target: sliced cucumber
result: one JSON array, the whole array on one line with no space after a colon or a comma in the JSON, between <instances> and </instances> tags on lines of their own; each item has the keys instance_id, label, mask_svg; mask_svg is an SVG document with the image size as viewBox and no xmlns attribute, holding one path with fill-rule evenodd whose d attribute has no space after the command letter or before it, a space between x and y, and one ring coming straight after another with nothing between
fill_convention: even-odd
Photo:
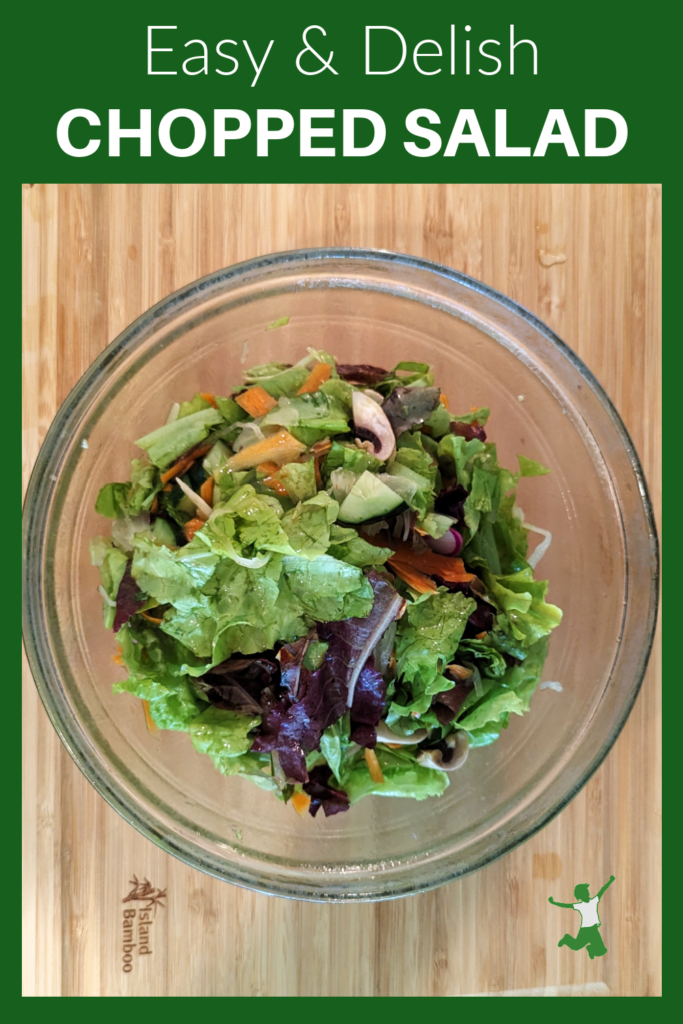
<instances>
[{"instance_id":1,"label":"sliced cucumber","mask_svg":"<svg viewBox=\"0 0 683 1024\"><path fill-rule=\"evenodd\" d=\"M429 480L407 467L396 461L387 471L389 475L405 479L411 481L416 485L416 489L430 489L431 487Z\"/></svg>"},{"instance_id":2,"label":"sliced cucumber","mask_svg":"<svg viewBox=\"0 0 683 1024\"><path fill-rule=\"evenodd\" d=\"M353 524L363 522L372 518L389 514L403 504L403 499L374 474L366 470L358 479L340 507L338 517L340 521Z\"/></svg>"},{"instance_id":3,"label":"sliced cucumber","mask_svg":"<svg viewBox=\"0 0 683 1024\"><path fill-rule=\"evenodd\" d=\"M379 474L379 479L403 499L408 504L414 496L418 489L418 485L413 481L402 476L385 473L386 474Z\"/></svg>"},{"instance_id":4,"label":"sliced cucumber","mask_svg":"<svg viewBox=\"0 0 683 1024\"><path fill-rule=\"evenodd\" d=\"M155 542L162 545L173 548L177 546L176 538L173 530L169 522L162 518L157 518L152 527L152 532Z\"/></svg>"},{"instance_id":5,"label":"sliced cucumber","mask_svg":"<svg viewBox=\"0 0 683 1024\"><path fill-rule=\"evenodd\" d=\"M338 502L343 502L355 485L359 478L359 474L347 469L341 467L332 471L330 475L330 481L333 491L333 496Z\"/></svg>"},{"instance_id":6,"label":"sliced cucumber","mask_svg":"<svg viewBox=\"0 0 683 1024\"><path fill-rule=\"evenodd\" d=\"M225 465L231 453L223 441L217 440L202 462L202 467L208 475L214 475Z\"/></svg>"}]
</instances>

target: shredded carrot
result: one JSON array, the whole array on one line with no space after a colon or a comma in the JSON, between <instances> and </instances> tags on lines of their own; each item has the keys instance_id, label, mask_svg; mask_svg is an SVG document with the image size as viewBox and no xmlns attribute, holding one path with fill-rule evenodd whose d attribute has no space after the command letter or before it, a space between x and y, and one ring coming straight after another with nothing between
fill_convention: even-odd
<instances>
[{"instance_id":1,"label":"shredded carrot","mask_svg":"<svg viewBox=\"0 0 683 1024\"><path fill-rule=\"evenodd\" d=\"M213 476L209 476L200 487L199 494L202 499L210 505L214 504L213 503L214 480Z\"/></svg>"},{"instance_id":2,"label":"shredded carrot","mask_svg":"<svg viewBox=\"0 0 683 1024\"><path fill-rule=\"evenodd\" d=\"M476 577L472 574L466 572L463 560L457 557L442 555L432 551L417 552L410 543L396 540L392 538L386 545L396 550L396 556L401 562L410 565L424 573L438 575L448 582L469 582ZM378 546L383 546L381 540Z\"/></svg>"},{"instance_id":3,"label":"shredded carrot","mask_svg":"<svg viewBox=\"0 0 683 1024\"><path fill-rule=\"evenodd\" d=\"M186 538L188 542L192 540L196 532L205 525L205 521L199 518L193 518L186 523L183 529Z\"/></svg>"},{"instance_id":4,"label":"shredded carrot","mask_svg":"<svg viewBox=\"0 0 683 1024\"><path fill-rule=\"evenodd\" d=\"M210 393L200 393L200 397L206 401L216 409L219 409L215 399L214 395Z\"/></svg>"},{"instance_id":5,"label":"shredded carrot","mask_svg":"<svg viewBox=\"0 0 683 1024\"><path fill-rule=\"evenodd\" d=\"M227 465L233 472L254 467L266 461L272 461L280 465L294 461L306 450L306 446L297 440L287 430L281 430L277 434L267 437L244 448L234 455L228 460Z\"/></svg>"},{"instance_id":6,"label":"shredded carrot","mask_svg":"<svg viewBox=\"0 0 683 1024\"><path fill-rule=\"evenodd\" d=\"M383 744L391 749L401 749L402 744L388 743Z\"/></svg>"},{"instance_id":7,"label":"shredded carrot","mask_svg":"<svg viewBox=\"0 0 683 1024\"><path fill-rule=\"evenodd\" d=\"M479 407L475 405L470 408L470 413L477 412Z\"/></svg>"},{"instance_id":8,"label":"shredded carrot","mask_svg":"<svg viewBox=\"0 0 683 1024\"><path fill-rule=\"evenodd\" d=\"M411 543L389 538L380 534L373 536L363 534L364 539L376 546L393 548L396 554L388 559L388 563L399 576L416 589L421 589L415 583L425 584L428 575L438 575L448 582L469 582L475 578L474 574L466 572L463 560L452 556L440 555L431 551L419 552L415 550ZM406 573L414 573L414 583L406 577ZM436 586L430 585L427 589L434 590Z\"/></svg>"},{"instance_id":9,"label":"shredded carrot","mask_svg":"<svg viewBox=\"0 0 683 1024\"><path fill-rule=\"evenodd\" d=\"M287 496L288 492L283 482L277 475L281 467L275 462L267 461L259 464L256 468L258 472L265 474L261 481L266 487L283 496Z\"/></svg>"},{"instance_id":10,"label":"shredded carrot","mask_svg":"<svg viewBox=\"0 0 683 1024\"><path fill-rule=\"evenodd\" d=\"M161 624L163 621L163 619L157 618L150 615L147 612L143 611L140 614L148 621L154 624Z\"/></svg>"},{"instance_id":11,"label":"shredded carrot","mask_svg":"<svg viewBox=\"0 0 683 1024\"><path fill-rule=\"evenodd\" d=\"M158 496L155 495L152 504L150 508L150 513L154 515L158 513L159 504L158 500Z\"/></svg>"},{"instance_id":12,"label":"shredded carrot","mask_svg":"<svg viewBox=\"0 0 683 1024\"><path fill-rule=\"evenodd\" d=\"M197 459L207 454L211 448L210 444L194 449L187 453L171 467L161 474L161 480L164 485L177 476L182 476L193 464Z\"/></svg>"},{"instance_id":13,"label":"shredded carrot","mask_svg":"<svg viewBox=\"0 0 683 1024\"><path fill-rule=\"evenodd\" d=\"M475 636L475 639L479 640L483 640L487 635L487 631L482 631L484 632L481 632Z\"/></svg>"},{"instance_id":14,"label":"shredded carrot","mask_svg":"<svg viewBox=\"0 0 683 1024\"><path fill-rule=\"evenodd\" d=\"M304 383L300 388L297 393L299 395L316 392L323 383L329 379L331 374L331 367L328 363L319 362L314 367Z\"/></svg>"},{"instance_id":15,"label":"shredded carrot","mask_svg":"<svg viewBox=\"0 0 683 1024\"><path fill-rule=\"evenodd\" d=\"M275 475L267 475L261 481L266 487L283 496L287 495L287 490L283 483Z\"/></svg>"},{"instance_id":16,"label":"shredded carrot","mask_svg":"<svg viewBox=\"0 0 683 1024\"><path fill-rule=\"evenodd\" d=\"M440 400L443 405L446 409L447 410L449 410L449 406L448 397L442 392L440 395Z\"/></svg>"},{"instance_id":17,"label":"shredded carrot","mask_svg":"<svg viewBox=\"0 0 683 1024\"><path fill-rule=\"evenodd\" d=\"M371 778L373 782L383 784L385 780L375 752L369 748L365 748L364 753L365 758Z\"/></svg>"},{"instance_id":18,"label":"shredded carrot","mask_svg":"<svg viewBox=\"0 0 683 1024\"><path fill-rule=\"evenodd\" d=\"M257 418L264 415L273 409L277 404L277 400L270 395L263 387L257 385L248 389L235 397L236 403L252 417Z\"/></svg>"},{"instance_id":19,"label":"shredded carrot","mask_svg":"<svg viewBox=\"0 0 683 1024\"><path fill-rule=\"evenodd\" d=\"M399 559L388 559L389 566L402 580L419 593L425 593L436 592L437 588L436 584L426 575L407 563Z\"/></svg>"},{"instance_id":20,"label":"shredded carrot","mask_svg":"<svg viewBox=\"0 0 683 1024\"><path fill-rule=\"evenodd\" d=\"M327 453L331 450L332 444L331 440L328 438L315 443L311 448L311 452L314 457L314 464L316 484L319 489L323 489L324 484L321 473L321 463Z\"/></svg>"},{"instance_id":21,"label":"shredded carrot","mask_svg":"<svg viewBox=\"0 0 683 1024\"><path fill-rule=\"evenodd\" d=\"M148 731L153 736L157 734L158 728L151 715L148 701L143 699L142 701L145 719Z\"/></svg>"},{"instance_id":22,"label":"shredded carrot","mask_svg":"<svg viewBox=\"0 0 683 1024\"><path fill-rule=\"evenodd\" d=\"M304 815L310 806L311 800L310 796L304 793L295 792L291 798L292 805L298 814L302 816Z\"/></svg>"},{"instance_id":23,"label":"shredded carrot","mask_svg":"<svg viewBox=\"0 0 683 1024\"><path fill-rule=\"evenodd\" d=\"M166 493L170 493L173 489L173 485L172 484L168 484L163 487L163 491Z\"/></svg>"},{"instance_id":24,"label":"shredded carrot","mask_svg":"<svg viewBox=\"0 0 683 1024\"><path fill-rule=\"evenodd\" d=\"M124 666L124 662L121 654L115 654L117 655L112 655L112 661L116 664L120 666Z\"/></svg>"}]
</instances>

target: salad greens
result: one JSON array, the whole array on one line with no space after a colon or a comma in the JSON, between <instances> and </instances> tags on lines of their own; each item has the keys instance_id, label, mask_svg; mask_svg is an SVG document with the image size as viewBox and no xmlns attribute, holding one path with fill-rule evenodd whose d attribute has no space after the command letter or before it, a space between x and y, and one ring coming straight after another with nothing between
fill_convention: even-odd
<instances>
[{"instance_id":1,"label":"salad greens","mask_svg":"<svg viewBox=\"0 0 683 1024\"><path fill-rule=\"evenodd\" d=\"M113 687L142 699L149 727L185 731L198 752L208 755L222 774L242 776L303 812L339 814L366 795L424 798L443 794L471 748L492 743L515 715L525 715L541 675L551 630L561 622L561 611L546 600L548 583L534 579L534 569L551 540L549 532L530 526L546 538L528 555L528 527L515 499L518 480L550 472L536 460L520 454L518 473L500 466L495 445L486 436L488 408L453 415L427 364L401 361L393 370L340 363L324 351L310 350L297 364L271 363L251 368L229 397L203 393L173 404L167 421L135 442L146 456L132 459L129 481L107 483L99 493L95 511L112 521L110 535L93 538L90 557L100 572L104 625L115 632L127 678Z\"/></svg>"}]
</instances>

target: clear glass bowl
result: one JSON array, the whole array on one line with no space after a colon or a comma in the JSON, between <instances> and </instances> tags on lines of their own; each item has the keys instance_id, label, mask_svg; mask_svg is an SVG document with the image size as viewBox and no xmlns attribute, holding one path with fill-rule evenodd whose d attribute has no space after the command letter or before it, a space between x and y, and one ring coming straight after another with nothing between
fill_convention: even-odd
<instances>
[{"instance_id":1,"label":"clear glass bowl","mask_svg":"<svg viewBox=\"0 0 683 1024\"><path fill-rule=\"evenodd\" d=\"M226 268L182 289L144 314L108 346L68 396L45 439L32 476L25 506L25 642L38 690L55 728L84 774L114 809L152 841L189 864L222 879L269 894L328 901L374 900L412 894L453 880L505 854L545 825L577 793L610 750L634 703L648 659L657 606L658 546L645 480L630 438L605 392L573 352L531 313L486 286L443 266L391 252L351 249L316 249L277 254ZM528 716L513 719L498 743L473 751L442 798L425 800L366 798L344 815L301 817L243 779L222 777L183 733L148 734L138 699L111 691L124 672L113 663L115 637L103 630L97 571L89 563L88 540L108 527L93 510L98 490L107 480L126 480L135 440L164 421L171 403L202 389L227 394L246 366L271 360L296 361L308 346L323 347L343 360L391 367L401 359L430 362L453 408L491 407L490 438L498 443L501 462L514 468L520 452L553 468L550 476L522 481L517 494L527 520L552 530L554 541L540 568L550 583L550 600L564 609L564 622L553 634L543 680L561 682L563 690L538 690ZM287 314L290 325L274 330L266 327Z\"/></svg>"}]
</instances>

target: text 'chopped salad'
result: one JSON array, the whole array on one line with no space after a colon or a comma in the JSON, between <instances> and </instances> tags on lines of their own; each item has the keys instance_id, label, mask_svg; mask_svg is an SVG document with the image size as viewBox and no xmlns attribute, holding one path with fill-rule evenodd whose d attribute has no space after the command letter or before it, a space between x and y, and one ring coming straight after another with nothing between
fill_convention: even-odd
<instances>
[{"instance_id":1,"label":"text 'chopped salad'","mask_svg":"<svg viewBox=\"0 0 683 1024\"><path fill-rule=\"evenodd\" d=\"M549 632L561 621L561 610L545 602L547 583L534 580L534 568L552 540L548 532L526 524L514 498L517 480L549 471L521 455L517 474L498 465L495 445L486 438L487 408L454 415L426 364L402 361L391 371L368 365L343 365L323 351L311 350L298 364L271 363L252 368L229 398L204 392L172 407L166 423L135 442L146 456L132 461L129 482L106 484L98 495L96 511L113 520L111 534L91 541L92 562L100 569L105 626L114 630L129 678L113 687L142 698L149 729L187 730L197 751L209 755L222 774L243 776L303 813L334 815L368 794L423 799L442 794L472 748L493 742L513 714L526 713L546 656ZM529 529L544 535L531 556L526 553Z\"/></svg>"}]
</instances>

